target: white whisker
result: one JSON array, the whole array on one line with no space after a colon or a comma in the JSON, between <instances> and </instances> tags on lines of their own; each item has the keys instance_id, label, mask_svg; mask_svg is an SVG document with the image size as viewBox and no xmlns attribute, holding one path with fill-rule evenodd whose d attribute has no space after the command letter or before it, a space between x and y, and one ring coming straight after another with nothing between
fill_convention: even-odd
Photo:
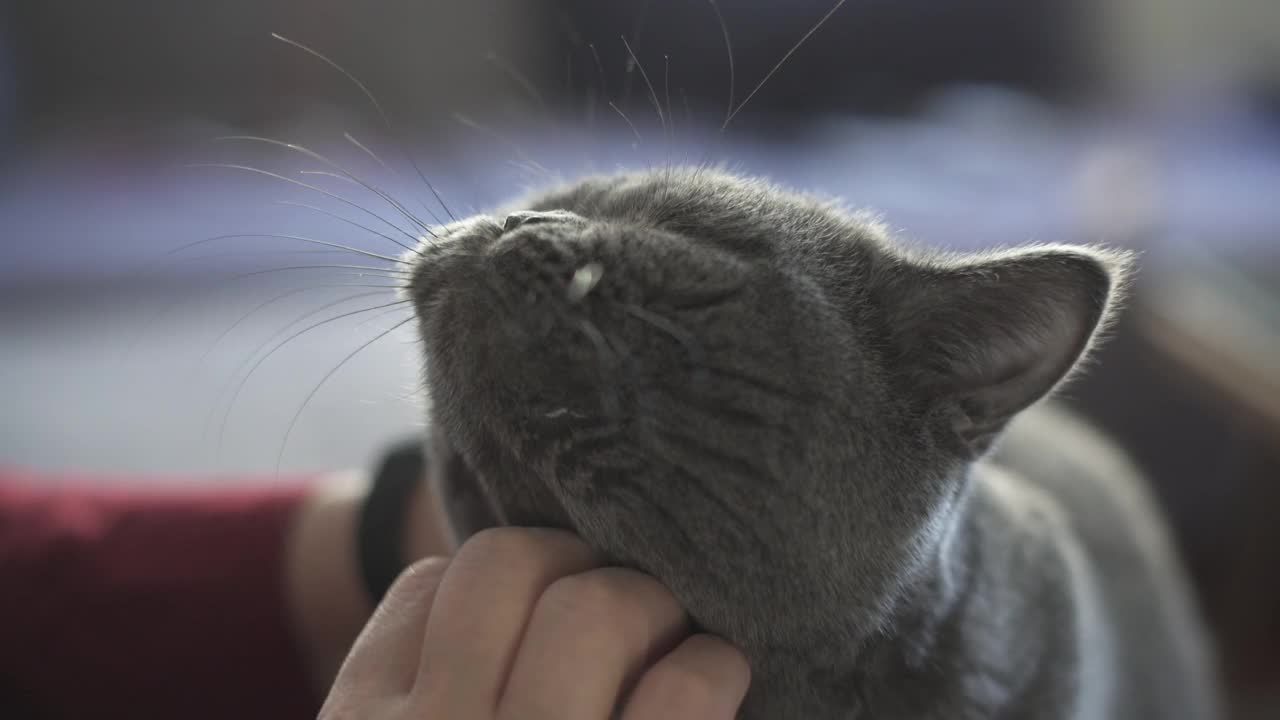
<instances>
[{"instance_id":1,"label":"white whisker","mask_svg":"<svg viewBox=\"0 0 1280 720\"><path fill-rule=\"evenodd\" d=\"M231 169L258 174L302 187L322 194L342 202L371 216L395 230L416 243L419 238L371 210L366 208L355 202L323 188L256 167L229 163L192 163L185 166L195 168L214 168ZM413 248L398 241L393 241L398 245L407 250L413 251Z\"/></svg>"},{"instance_id":2,"label":"white whisker","mask_svg":"<svg viewBox=\"0 0 1280 720\"><path fill-rule=\"evenodd\" d=\"M233 239L260 238L293 240L337 249L342 251L411 267L411 263L398 258L366 251L340 244L294 235L266 233L248 233L244 234L228 234L211 237L191 242L170 250L168 254L174 254L212 242Z\"/></svg>"},{"instance_id":3,"label":"white whisker","mask_svg":"<svg viewBox=\"0 0 1280 720\"><path fill-rule=\"evenodd\" d=\"M276 471L278 475L288 442L297 423L303 412L319 391L327 382L334 375L351 360L361 352L374 343L402 327L413 320L412 316L381 332L369 340L363 343L345 357L323 377L306 397L295 413L287 428L278 453L276 465Z\"/></svg>"},{"instance_id":4,"label":"white whisker","mask_svg":"<svg viewBox=\"0 0 1280 720\"><path fill-rule=\"evenodd\" d=\"M271 36L275 39L301 50L315 57L328 65L343 75L359 89L369 101L374 108L389 131L394 135L398 135L388 115L374 95L359 79L340 65L323 54L303 44L273 32ZM453 220L458 220L443 202L433 186L419 167L411 152L402 147L402 151L409 160L422 182L429 188L449 217ZM403 137L399 140L404 147Z\"/></svg>"},{"instance_id":5,"label":"white whisker","mask_svg":"<svg viewBox=\"0 0 1280 720\"><path fill-rule=\"evenodd\" d=\"M340 165L321 154L296 144L264 137L247 135L232 135L215 138L214 141L243 141L265 143L285 148L305 155L337 170L342 176L374 193L394 208L412 224L417 226L426 232L434 235L427 224L404 208L403 204L396 200L389 194L352 173ZM303 171L303 174L323 174L313 171Z\"/></svg>"},{"instance_id":6,"label":"white whisker","mask_svg":"<svg viewBox=\"0 0 1280 720\"><path fill-rule=\"evenodd\" d=\"M838 0L835 4L779 61L754 88L742 102L728 116L722 126L722 130L727 127L734 118L799 48L831 18L848 0Z\"/></svg>"}]
</instances>

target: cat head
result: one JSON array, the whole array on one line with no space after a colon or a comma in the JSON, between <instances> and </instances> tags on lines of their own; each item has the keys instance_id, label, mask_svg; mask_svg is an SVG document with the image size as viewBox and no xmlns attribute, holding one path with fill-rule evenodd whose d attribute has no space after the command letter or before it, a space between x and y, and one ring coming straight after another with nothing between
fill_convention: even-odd
<instances>
[{"instance_id":1,"label":"cat head","mask_svg":"<svg viewBox=\"0 0 1280 720\"><path fill-rule=\"evenodd\" d=\"M986 451L1012 417L1049 393L1078 365L1106 321L1129 262L1125 255L1093 248L1042 246L972 255L926 253L898 247L873 219L758 182L702 168L593 178L531 198L508 214L475 217L444 227L407 257L415 265L408 289L419 315L433 428L474 474L503 522L569 528L613 560L652 573L671 588L701 625L748 646L838 629L832 613L853 611L873 623L906 578L926 561L963 489L966 466Z\"/></svg>"}]
</instances>

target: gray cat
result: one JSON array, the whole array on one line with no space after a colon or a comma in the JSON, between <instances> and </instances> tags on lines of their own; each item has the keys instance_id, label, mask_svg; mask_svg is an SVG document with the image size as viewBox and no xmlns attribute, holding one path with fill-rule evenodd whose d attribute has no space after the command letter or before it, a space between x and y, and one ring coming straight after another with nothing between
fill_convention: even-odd
<instances>
[{"instance_id":1,"label":"gray cat","mask_svg":"<svg viewBox=\"0 0 1280 720\"><path fill-rule=\"evenodd\" d=\"M875 220L755 181L701 168L594 178L532 198L507 216L479 216L449 225L407 257L414 263L410 288L424 341L433 459L459 537L493 523L569 528L616 563L649 572L670 588L700 626L743 647L753 666L753 684L740 716L750 719L953 718L1212 718L1218 710L1209 652L1180 566L1152 503L1128 461L1085 426L1046 406L1027 411L1080 365L1112 314L1131 259L1123 253L1086 247L1042 246L972 255L926 253L895 245Z\"/></svg>"}]
</instances>

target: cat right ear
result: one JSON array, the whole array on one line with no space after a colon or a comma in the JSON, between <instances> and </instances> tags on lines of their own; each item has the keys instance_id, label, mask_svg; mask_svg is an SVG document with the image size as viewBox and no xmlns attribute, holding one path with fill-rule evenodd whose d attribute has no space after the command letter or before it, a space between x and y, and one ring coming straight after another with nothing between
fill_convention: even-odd
<instances>
[{"instance_id":1,"label":"cat right ear","mask_svg":"<svg viewBox=\"0 0 1280 720\"><path fill-rule=\"evenodd\" d=\"M902 389L920 401L931 415L945 417L949 431L966 454L974 458L987 450L997 435L1015 415L1052 391L1085 356L1110 316L1132 259L1129 254L1083 247L1049 246L968 257L905 261L895 267L884 286L894 353L892 368Z\"/></svg>"}]
</instances>

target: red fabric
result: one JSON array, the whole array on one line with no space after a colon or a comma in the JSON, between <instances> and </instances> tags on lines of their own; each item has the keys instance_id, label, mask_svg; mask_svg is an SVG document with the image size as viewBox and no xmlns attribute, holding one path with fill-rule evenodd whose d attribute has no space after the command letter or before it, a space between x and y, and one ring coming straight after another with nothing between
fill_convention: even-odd
<instances>
[{"instance_id":1,"label":"red fabric","mask_svg":"<svg viewBox=\"0 0 1280 720\"><path fill-rule=\"evenodd\" d=\"M56 480L0 469L0 716L12 717L198 720L315 718L319 703L310 689L286 612L283 573L285 537L304 490L302 483L268 489L181 491L111 487L90 478Z\"/></svg>"}]
</instances>

